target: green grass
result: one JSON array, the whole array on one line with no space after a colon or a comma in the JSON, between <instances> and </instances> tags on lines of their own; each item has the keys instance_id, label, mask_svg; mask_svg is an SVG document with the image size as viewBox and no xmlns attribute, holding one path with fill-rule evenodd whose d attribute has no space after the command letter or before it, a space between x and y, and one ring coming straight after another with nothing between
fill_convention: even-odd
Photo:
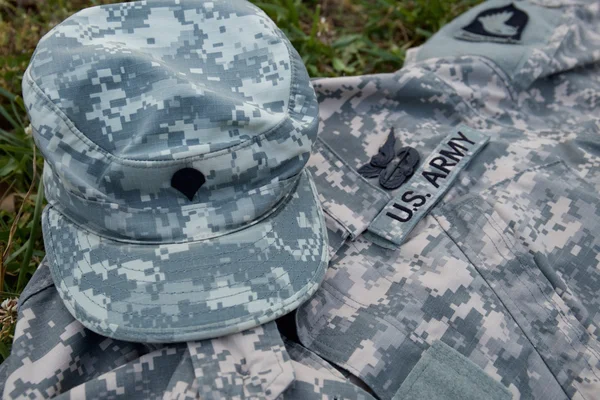
<instances>
[{"instance_id":1,"label":"green grass","mask_svg":"<svg viewBox=\"0 0 600 400\"><path fill-rule=\"evenodd\" d=\"M40 231L40 214L44 204L40 178L43 161L34 147L21 94L21 81L24 70L39 39L54 26L76 11L89 6L114 2L109 0L86 1L82 0L0 0L0 300L6 300L0 307L0 361L9 355L15 320L15 301L44 256L44 249ZM404 1L382 0L255 0L254 3L263 8L287 35L302 57L311 76L333 76L391 72L402 67L406 50L423 42L446 23L482 0L418 0Z\"/></svg>"}]
</instances>

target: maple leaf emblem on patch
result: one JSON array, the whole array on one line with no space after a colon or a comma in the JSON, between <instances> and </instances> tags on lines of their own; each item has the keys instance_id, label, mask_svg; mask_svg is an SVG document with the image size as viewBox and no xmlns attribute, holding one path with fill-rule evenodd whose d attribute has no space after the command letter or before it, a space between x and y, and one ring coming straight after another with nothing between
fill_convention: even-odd
<instances>
[{"instance_id":1,"label":"maple leaf emblem on patch","mask_svg":"<svg viewBox=\"0 0 600 400\"><path fill-rule=\"evenodd\" d=\"M506 36L514 36L517 32L517 28L506 24L507 21L510 20L513 15L513 12L508 11L504 11L493 14L479 17L478 19L479 21L487 32L497 35Z\"/></svg>"}]
</instances>

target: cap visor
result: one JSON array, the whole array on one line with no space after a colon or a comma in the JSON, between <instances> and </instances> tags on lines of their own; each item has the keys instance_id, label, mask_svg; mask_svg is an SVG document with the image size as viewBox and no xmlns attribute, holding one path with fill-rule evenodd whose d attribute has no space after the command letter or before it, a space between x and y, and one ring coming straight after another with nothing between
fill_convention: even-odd
<instances>
[{"instance_id":1,"label":"cap visor","mask_svg":"<svg viewBox=\"0 0 600 400\"><path fill-rule=\"evenodd\" d=\"M242 331L272 320L296 308L313 294L323 278L328 259L326 230L314 185L308 171L304 171L295 190L278 210L260 222L236 232L207 240L167 244L134 244L117 241L96 235L71 222L50 205L43 215L43 231L53 279L65 304L74 317L92 331L117 339L140 342L174 342L205 339Z\"/></svg>"}]
</instances>

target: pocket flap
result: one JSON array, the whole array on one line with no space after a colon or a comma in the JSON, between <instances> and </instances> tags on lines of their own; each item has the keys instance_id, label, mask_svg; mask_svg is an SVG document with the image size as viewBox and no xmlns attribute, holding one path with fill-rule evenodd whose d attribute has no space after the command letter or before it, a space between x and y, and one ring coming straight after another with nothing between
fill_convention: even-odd
<instances>
[{"instance_id":1,"label":"pocket flap","mask_svg":"<svg viewBox=\"0 0 600 400\"><path fill-rule=\"evenodd\" d=\"M390 196L369 183L352 168L343 161L325 144L318 139L313 148L313 152L307 166L312 174L319 196L323 211L347 231L352 240L361 234L389 200Z\"/></svg>"},{"instance_id":2,"label":"pocket flap","mask_svg":"<svg viewBox=\"0 0 600 400\"><path fill-rule=\"evenodd\" d=\"M451 400L455 399L466 400L470 399L509 400L512 396L508 389L485 373L482 369L458 352L439 340L434 342L430 348L424 352L421 358L407 377L393 398L395 400L407 399L418 400Z\"/></svg>"}]
</instances>

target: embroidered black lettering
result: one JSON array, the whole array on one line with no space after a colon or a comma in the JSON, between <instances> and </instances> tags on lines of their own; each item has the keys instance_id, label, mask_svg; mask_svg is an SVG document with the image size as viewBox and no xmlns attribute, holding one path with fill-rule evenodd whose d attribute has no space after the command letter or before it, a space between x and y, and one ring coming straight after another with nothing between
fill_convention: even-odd
<instances>
[{"instance_id":1,"label":"embroidered black lettering","mask_svg":"<svg viewBox=\"0 0 600 400\"><path fill-rule=\"evenodd\" d=\"M426 203L426 197L421 195L414 195L413 196L414 192L409 190L404 193L401 197L402 201L407 202L405 203L410 203L416 200L416 202L411 204L414 207L419 207Z\"/></svg>"},{"instance_id":2,"label":"embroidered black lettering","mask_svg":"<svg viewBox=\"0 0 600 400\"><path fill-rule=\"evenodd\" d=\"M436 172L428 171L422 171L422 176L428 180L435 188L439 188L439 185L436 181L439 179L444 179L448 175L444 175Z\"/></svg>"},{"instance_id":3,"label":"embroidered black lettering","mask_svg":"<svg viewBox=\"0 0 600 400\"><path fill-rule=\"evenodd\" d=\"M402 217L390 212L387 212L386 215L398 221L403 223L408 221L412 218L413 214L413 212L409 209L399 204L395 203L393 203L393 207L400 210L406 214L406 217Z\"/></svg>"},{"instance_id":4,"label":"embroidered black lettering","mask_svg":"<svg viewBox=\"0 0 600 400\"><path fill-rule=\"evenodd\" d=\"M429 163L431 166L447 174L451 173L449 168L446 167L452 167L457 165L457 163L456 162L452 163L448 161L443 157L440 156L433 158Z\"/></svg>"},{"instance_id":5,"label":"embroidered black lettering","mask_svg":"<svg viewBox=\"0 0 600 400\"><path fill-rule=\"evenodd\" d=\"M471 144L475 144L475 142L474 142L469 139L460 131L457 132L457 134L461 137L459 138L453 138L450 140L465 141Z\"/></svg>"},{"instance_id":6,"label":"embroidered black lettering","mask_svg":"<svg viewBox=\"0 0 600 400\"><path fill-rule=\"evenodd\" d=\"M384 208L368 226L368 236L372 237L374 243L387 248L395 248L401 245L418 222L427 216L438 201L444 197L447 192L458 179L460 173L476 156L489 141L489 135L483 134L466 126L461 125L450 132L440 141L416 170L413 176L409 177L413 167L411 148L402 148L396 152L396 157L386 168L394 171L384 171L383 175L385 182L395 181L396 175L407 175L405 186L401 186L387 203ZM404 165L410 168L403 169ZM480 160L481 164L486 161Z\"/></svg>"},{"instance_id":7,"label":"embroidered black lettering","mask_svg":"<svg viewBox=\"0 0 600 400\"><path fill-rule=\"evenodd\" d=\"M454 151L444 150L440 150L439 154L456 162L459 162L462 157L464 157L465 154L468 150L469 149L465 147L450 140L450 141L447 142L448 147L449 147ZM466 152L464 153L459 150L459 149L461 149Z\"/></svg>"}]
</instances>

